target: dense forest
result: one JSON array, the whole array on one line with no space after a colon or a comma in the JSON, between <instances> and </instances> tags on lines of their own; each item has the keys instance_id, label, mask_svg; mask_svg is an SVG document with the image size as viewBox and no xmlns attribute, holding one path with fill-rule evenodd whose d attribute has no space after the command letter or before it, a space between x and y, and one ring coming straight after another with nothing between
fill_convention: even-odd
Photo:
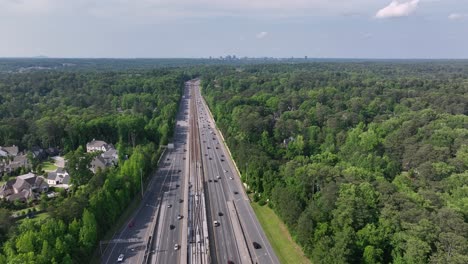
<instances>
[{"instance_id":1,"label":"dense forest","mask_svg":"<svg viewBox=\"0 0 468 264\"><path fill-rule=\"evenodd\" d=\"M287 225L290 232L313 263L468 263L468 63L464 61L440 62L368 62L316 63L292 65L261 65L241 67L217 67L202 72L203 92L233 154L238 166L254 200L272 207Z\"/></svg>"},{"instance_id":2,"label":"dense forest","mask_svg":"<svg viewBox=\"0 0 468 264\"><path fill-rule=\"evenodd\" d=\"M187 76L177 69L142 71L136 73L123 71L65 72L48 70L19 73L0 74L0 146L17 145L22 152L35 147L45 148L52 147L59 148L68 160L67 166L73 185L69 192L61 191L59 197L51 198L42 195L39 206L46 218L29 219L15 223L10 217L12 204L2 202L0 210L0 239L3 245L0 257L0 263L88 263L100 240L113 225L140 189L140 173L144 174L143 181L147 179L154 170L163 146L172 135L179 102ZM115 145L119 154L119 165L93 174L89 168L89 162L93 157L93 153L86 153L85 144L94 139L104 140ZM41 166L33 166L33 170L39 172Z\"/></svg>"}]
</instances>

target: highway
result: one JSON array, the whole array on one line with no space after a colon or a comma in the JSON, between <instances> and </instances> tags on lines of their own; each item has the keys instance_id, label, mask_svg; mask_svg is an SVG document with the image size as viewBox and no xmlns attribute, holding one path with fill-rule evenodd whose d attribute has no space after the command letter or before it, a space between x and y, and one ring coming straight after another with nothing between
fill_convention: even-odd
<instances>
[{"instance_id":1,"label":"highway","mask_svg":"<svg viewBox=\"0 0 468 264\"><path fill-rule=\"evenodd\" d=\"M199 80L193 87L193 95L196 100L201 141L200 140L205 175L206 195L209 208L208 213L210 240L210 248L212 263L227 263L231 261L235 263L263 263L274 264L279 262L256 217L245 192L239 176L224 144L210 112L200 93ZM227 208L234 208L235 213L230 214ZM214 226L214 221L218 221L220 226ZM254 248L254 242L258 244L260 248ZM237 213L238 218L234 217Z\"/></svg>"},{"instance_id":2,"label":"highway","mask_svg":"<svg viewBox=\"0 0 468 264\"><path fill-rule=\"evenodd\" d=\"M116 263L120 254L124 254L124 263L161 263L180 263L182 244L187 245L182 238L184 218L184 206L183 191L185 187L184 175L187 173L185 163L187 156L186 146L188 134L188 118L189 104L187 96L184 96L181 101L180 107L177 116L174 137L174 148L166 150L159 163L158 168L152 176L141 204L132 216L110 241L103 241L101 248L105 248L101 258L101 263ZM189 87L185 87L185 95L189 93ZM175 244L181 245L175 250ZM182 218L177 220L179 214Z\"/></svg>"},{"instance_id":3,"label":"highway","mask_svg":"<svg viewBox=\"0 0 468 264\"><path fill-rule=\"evenodd\" d=\"M275 264L279 262L254 213L233 162L205 102L200 93L200 80L186 82L184 94L178 111L173 141L174 147L167 149L160 160L157 168L149 183L141 204L132 216L110 241L101 241L102 256L101 263L116 263L120 254L124 254L123 263L192 263L196 264L213 263L235 264L240 263Z\"/></svg>"}]
</instances>

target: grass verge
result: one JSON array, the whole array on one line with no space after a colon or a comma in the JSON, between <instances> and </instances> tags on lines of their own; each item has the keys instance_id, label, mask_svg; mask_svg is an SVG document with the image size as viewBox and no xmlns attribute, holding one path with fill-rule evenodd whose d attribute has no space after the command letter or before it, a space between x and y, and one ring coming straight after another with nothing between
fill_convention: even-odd
<instances>
[{"instance_id":1,"label":"grass verge","mask_svg":"<svg viewBox=\"0 0 468 264\"><path fill-rule=\"evenodd\" d=\"M251 204L262 227L277 256L281 263L285 263L310 264L310 260L307 259L299 246L294 242L287 229L285 225L273 211L267 206L261 206L256 203L251 203Z\"/></svg>"}]
</instances>

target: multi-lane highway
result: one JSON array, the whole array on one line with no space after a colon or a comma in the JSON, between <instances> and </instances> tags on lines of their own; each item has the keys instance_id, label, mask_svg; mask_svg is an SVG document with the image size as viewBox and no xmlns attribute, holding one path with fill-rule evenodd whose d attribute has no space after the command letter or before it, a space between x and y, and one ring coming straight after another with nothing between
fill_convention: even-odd
<instances>
[{"instance_id":1,"label":"multi-lane highway","mask_svg":"<svg viewBox=\"0 0 468 264\"><path fill-rule=\"evenodd\" d=\"M101 263L116 263L119 256L124 255L123 263L186 263L180 260L182 248L186 243L182 237L184 222L184 204L185 174L187 173L185 164L187 157L187 148L189 99L185 95L181 101L177 117L174 138L174 148L166 150L159 163L158 169L152 177L140 206L118 233L114 234L112 240L102 242L102 248L106 247L101 259ZM189 93L190 88L186 87L185 94ZM176 243L180 246L175 247Z\"/></svg>"},{"instance_id":2,"label":"multi-lane highway","mask_svg":"<svg viewBox=\"0 0 468 264\"><path fill-rule=\"evenodd\" d=\"M173 149L170 145L161 159L157 170L151 179L140 207L112 239L101 243L103 248L102 263L115 263L121 254L125 255L123 263L226 263L230 264L245 263L279 263L253 211L233 162L204 100L200 93L200 80L191 80L185 84L185 90L177 117L177 123L173 140Z\"/></svg>"},{"instance_id":3,"label":"multi-lane highway","mask_svg":"<svg viewBox=\"0 0 468 264\"><path fill-rule=\"evenodd\" d=\"M209 234L214 238L210 241L211 255L213 263L243 263L279 263L279 262L254 213L233 163L215 125L214 121L205 102L200 93L199 81L195 81L192 90L193 96L196 101L201 140L200 141L203 157L203 162L205 174L206 194L209 207L208 214L208 220L212 223L209 227ZM218 221L219 225L215 226L214 221Z\"/></svg>"}]
</instances>

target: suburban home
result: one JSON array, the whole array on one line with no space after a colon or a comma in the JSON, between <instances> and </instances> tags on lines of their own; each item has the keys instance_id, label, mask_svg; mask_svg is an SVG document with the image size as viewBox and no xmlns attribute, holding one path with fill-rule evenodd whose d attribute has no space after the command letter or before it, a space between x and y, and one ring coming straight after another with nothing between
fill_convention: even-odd
<instances>
[{"instance_id":1,"label":"suburban home","mask_svg":"<svg viewBox=\"0 0 468 264\"><path fill-rule=\"evenodd\" d=\"M90 170L94 173L95 173L99 170L98 169L104 170L107 167L106 162L102 156L96 156L91 162L90 166Z\"/></svg>"},{"instance_id":2,"label":"suburban home","mask_svg":"<svg viewBox=\"0 0 468 264\"><path fill-rule=\"evenodd\" d=\"M118 161L118 153L116 149L113 148L101 154L101 156L104 160L106 164L106 166L113 166L117 165Z\"/></svg>"},{"instance_id":3,"label":"suburban home","mask_svg":"<svg viewBox=\"0 0 468 264\"><path fill-rule=\"evenodd\" d=\"M90 170L94 173L96 173L98 169L104 170L107 167L116 166L118 163L118 152L112 144L108 144L104 141L96 140L92 139L94 140L86 144L87 152L95 152L99 151L101 153L93 159L90 165Z\"/></svg>"},{"instance_id":4,"label":"suburban home","mask_svg":"<svg viewBox=\"0 0 468 264\"><path fill-rule=\"evenodd\" d=\"M50 172L48 172L47 178L47 182L50 186L68 189L70 186L70 177L68 173L62 168L57 168L56 171Z\"/></svg>"},{"instance_id":5,"label":"suburban home","mask_svg":"<svg viewBox=\"0 0 468 264\"><path fill-rule=\"evenodd\" d=\"M31 165L27 157L27 155L20 155L14 157L13 161L12 161L8 164L9 172L14 171L23 167L26 168L30 168L31 166Z\"/></svg>"},{"instance_id":6,"label":"suburban home","mask_svg":"<svg viewBox=\"0 0 468 264\"><path fill-rule=\"evenodd\" d=\"M40 193L47 191L49 186L46 180L41 176L37 176L33 173L29 173L22 175L18 176L14 179L7 181L0 189L0 198L6 199L8 201L16 201L14 200L26 201L29 199L34 199L38 197Z\"/></svg>"},{"instance_id":7,"label":"suburban home","mask_svg":"<svg viewBox=\"0 0 468 264\"><path fill-rule=\"evenodd\" d=\"M87 153L88 152L102 151L105 152L111 149L114 149L114 147L112 144L108 144L104 141L92 139L94 140L86 144Z\"/></svg>"},{"instance_id":8,"label":"suburban home","mask_svg":"<svg viewBox=\"0 0 468 264\"><path fill-rule=\"evenodd\" d=\"M17 156L19 153L19 148L16 146L14 145L10 147L1 147L0 145L0 157L9 157L7 156L13 157Z\"/></svg>"}]
</instances>

